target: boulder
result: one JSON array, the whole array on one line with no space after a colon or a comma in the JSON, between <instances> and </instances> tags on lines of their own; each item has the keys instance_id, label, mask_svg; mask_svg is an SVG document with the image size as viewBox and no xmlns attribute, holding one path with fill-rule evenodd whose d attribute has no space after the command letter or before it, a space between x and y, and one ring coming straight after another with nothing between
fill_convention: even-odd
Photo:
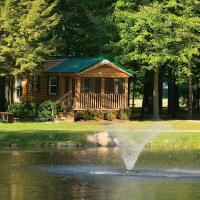
<instances>
[{"instance_id":1,"label":"boulder","mask_svg":"<svg viewBox=\"0 0 200 200\"><path fill-rule=\"evenodd\" d=\"M58 142L56 146L59 148L66 147L68 147L68 143L64 142Z\"/></svg>"},{"instance_id":2,"label":"boulder","mask_svg":"<svg viewBox=\"0 0 200 200\"><path fill-rule=\"evenodd\" d=\"M112 138L107 136L103 136L99 135L98 138L98 145L102 147L111 147L115 146L115 144Z\"/></svg>"},{"instance_id":3,"label":"boulder","mask_svg":"<svg viewBox=\"0 0 200 200\"><path fill-rule=\"evenodd\" d=\"M98 144L97 137L94 135L90 135L92 134L88 135L87 136L86 141L89 143L96 145Z\"/></svg>"},{"instance_id":4,"label":"boulder","mask_svg":"<svg viewBox=\"0 0 200 200\"><path fill-rule=\"evenodd\" d=\"M80 146L76 143L69 142L67 145L67 147L72 148Z\"/></svg>"},{"instance_id":5,"label":"boulder","mask_svg":"<svg viewBox=\"0 0 200 200\"><path fill-rule=\"evenodd\" d=\"M62 148L67 147L72 148L80 146L79 145L79 144L68 141L69 142L59 142L56 144L57 148Z\"/></svg>"},{"instance_id":6,"label":"boulder","mask_svg":"<svg viewBox=\"0 0 200 200\"><path fill-rule=\"evenodd\" d=\"M103 132L99 132L95 134L95 137L99 138L97 137L102 136L109 137L110 136L108 132L106 131L101 131Z\"/></svg>"},{"instance_id":7,"label":"boulder","mask_svg":"<svg viewBox=\"0 0 200 200\"><path fill-rule=\"evenodd\" d=\"M97 145L101 147L112 147L116 146L116 145L113 139L109 134L109 132L103 131L101 132L99 132L92 135L91 134L87 136L87 142L92 144Z\"/></svg>"}]
</instances>

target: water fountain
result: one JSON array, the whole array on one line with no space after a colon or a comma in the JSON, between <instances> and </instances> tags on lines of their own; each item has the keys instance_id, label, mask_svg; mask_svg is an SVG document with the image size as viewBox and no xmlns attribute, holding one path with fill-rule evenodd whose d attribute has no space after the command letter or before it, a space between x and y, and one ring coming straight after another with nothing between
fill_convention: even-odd
<instances>
[{"instance_id":1,"label":"water fountain","mask_svg":"<svg viewBox=\"0 0 200 200\"><path fill-rule=\"evenodd\" d=\"M140 130L134 130L126 127L114 126L110 126L109 131L108 129L109 134L114 140L117 145L120 154L126 168L126 171L123 166L111 165L113 166L105 165L107 166L101 165L96 165L94 160L91 164L77 165L59 166L55 166L40 168L41 171L51 173L67 175L71 176L72 175L83 177L94 176L110 176L114 177L119 176L133 178L137 177L154 178L182 178L193 179L195 178L200 179L200 171L188 170L173 169L163 168L155 168L135 167L135 165L141 152L144 150L145 146L157 136L160 132L164 132L166 130L170 130L170 127L163 123L158 122L153 125L154 126L144 127L146 129Z\"/></svg>"},{"instance_id":2,"label":"water fountain","mask_svg":"<svg viewBox=\"0 0 200 200\"><path fill-rule=\"evenodd\" d=\"M148 143L155 138L157 134L162 130L167 129L169 130L169 127L165 128L167 127L161 123L157 123L156 125L149 127L149 130L134 130L129 128L127 129L122 130L118 127L113 125L110 129L110 133L114 139L115 143L116 143L120 153L122 159L125 165L127 171L132 171L138 158L140 154Z\"/></svg>"}]
</instances>

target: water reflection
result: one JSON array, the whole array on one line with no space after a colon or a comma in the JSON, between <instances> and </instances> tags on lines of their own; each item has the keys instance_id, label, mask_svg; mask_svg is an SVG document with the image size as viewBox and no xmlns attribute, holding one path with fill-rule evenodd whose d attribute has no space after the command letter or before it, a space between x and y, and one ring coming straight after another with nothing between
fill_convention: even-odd
<instances>
[{"instance_id":1,"label":"water reflection","mask_svg":"<svg viewBox=\"0 0 200 200\"><path fill-rule=\"evenodd\" d=\"M116 148L111 149L103 148L90 148L86 149L56 150L51 149L43 150L4 150L0 151L0 200L60 200L73 199L77 200L82 199L136 199L143 199L162 200L175 199L179 200L200 199L200 180L196 179L185 180L179 179L148 178L142 177L116 176L109 176L105 175L97 176L84 176L65 174L44 173L33 169L42 167L61 166L84 166L88 165L112 167L118 167L123 169L123 164ZM200 152L187 150L181 151L165 151L159 152L155 150L153 151L144 151L140 156L136 166L141 167L176 169L191 169L200 170Z\"/></svg>"}]
</instances>

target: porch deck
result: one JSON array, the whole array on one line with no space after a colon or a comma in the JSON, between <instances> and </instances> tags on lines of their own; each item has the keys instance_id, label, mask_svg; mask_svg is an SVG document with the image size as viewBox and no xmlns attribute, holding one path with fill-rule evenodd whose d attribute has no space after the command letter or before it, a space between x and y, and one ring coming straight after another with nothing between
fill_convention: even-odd
<instances>
[{"instance_id":1,"label":"porch deck","mask_svg":"<svg viewBox=\"0 0 200 200\"><path fill-rule=\"evenodd\" d=\"M57 101L62 107L63 109L70 110L83 110L88 109L99 110L97 109L106 110L112 109L128 108L127 98L125 94L106 94L86 93L82 93L78 96L77 94L76 96L71 93L67 93L58 101Z\"/></svg>"}]
</instances>

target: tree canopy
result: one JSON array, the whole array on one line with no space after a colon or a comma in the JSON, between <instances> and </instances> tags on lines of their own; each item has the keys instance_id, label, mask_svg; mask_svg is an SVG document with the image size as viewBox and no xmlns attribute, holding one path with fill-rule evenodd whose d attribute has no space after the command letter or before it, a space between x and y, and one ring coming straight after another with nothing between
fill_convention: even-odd
<instances>
[{"instance_id":1,"label":"tree canopy","mask_svg":"<svg viewBox=\"0 0 200 200\"><path fill-rule=\"evenodd\" d=\"M116 45L121 51L121 55L117 56L124 62L131 61L139 63L145 70L157 70L162 66L168 67L170 63L173 63L173 67L175 67L176 74L180 77L190 77L192 70L191 66L195 58L199 56L200 40L199 30L200 26L200 20L198 11L199 3L198 1L185 0L180 2L175 0L163 1L158 2L156 1L150 3L149 1L143 1L139 3L135 1L118 0L115 6L115 10L114 14L119 33L120 38ZM190 88L192 83L190 82Z\"/></svg>"},{"instance_id":2,"label":"tree canopy","mask_svg":"<svg viewBox=\"0 0 200 200\"><path fill-rule=\"evenodd\" d=\"M3 65L5 70L13 74L20 74L29 72L30 73L34 71L44 58L47 55L53 54L55 47L55 39L52 30L56 27L59 22L59 17L55 10L56 5L57 7L57 2L49 3L47 1L43 0L26 1L22 0L6 0L3 4L1 8L0 17L0 61L2 67Z\"/></svg>"},{"instance_id":3,"label":"tree canopy","mask_svg":"<svg viewBox=\"0 0 200 200\"><path fill-rule=\"evenodd\" d=\"M199 98L199 74L200 22L200 2L197 0L104 0L67 0L63 1L59 0L0 0L0 75L6 74L11 75L19 75L36 73L41 67L41 63L50 56L95 56L104 55L115 57L118 62L132 68L135 88L141 91L143 90L149 91L144 85L152 85L152 72L157 73L157 80L154 79L157 95L157 108L159 95L158 90L159 84L164 80L168 82L170 86L174 88L173 94L179 86L187 85L188 91L188 109L192 110L193 94L195 98Z\"/></svg>"}]
</instances>

